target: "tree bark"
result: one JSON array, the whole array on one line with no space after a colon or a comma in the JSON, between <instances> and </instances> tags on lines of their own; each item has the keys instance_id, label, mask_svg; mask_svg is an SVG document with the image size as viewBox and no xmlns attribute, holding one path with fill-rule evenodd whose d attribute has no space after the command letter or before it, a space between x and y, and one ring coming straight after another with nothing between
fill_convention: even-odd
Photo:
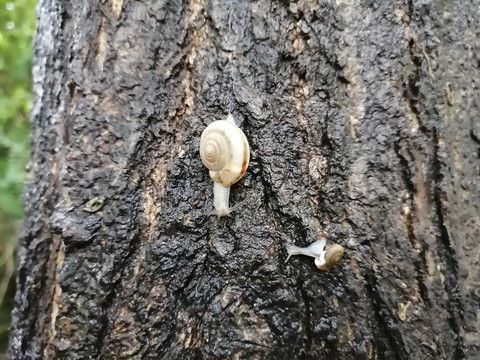
<instances>
[{"instance_id":1,"label":"tree bark","mask_svg":"<svg viewBox=\"0 0 480 360\"><path fill-rule=\"evenodd\" d=\"M476 359L480 357L479 201L480 197L480 79L480 1L460 2L417 0L353 1L147 1L39 0L34 53L33 151L25 193L26 215L25 232L21 243L9 355L10 359ZM231 188L231 205L246 200L240 208L224 219L206 215L213 207L212 182L197 152L200 134L211 121L225 118L231 112L251 143L251 163L244 178ZM305 246L322 236L345 247L344 258L328 273L315 268L312 258L296 256L285 263L287 243Z\"/></svg>"}]
</instances>

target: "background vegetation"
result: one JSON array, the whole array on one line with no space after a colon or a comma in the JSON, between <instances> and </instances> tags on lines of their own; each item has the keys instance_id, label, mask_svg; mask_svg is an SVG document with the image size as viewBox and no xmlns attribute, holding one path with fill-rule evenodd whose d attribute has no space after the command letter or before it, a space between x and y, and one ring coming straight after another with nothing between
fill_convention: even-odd
<instances>
[{"instance_id":1,"label":"background vegetation","mask_svg":"<svg viewBox=\"0 0 480 360\"><path fill-rule=\"evenodd\" d=\"M8 339L8 330L13 293L16 243L19 236L23 214L23 209L21 197L26 165L29 157L29 114L31 102L31 60L32 54L31 43L35 25L34 7L37 0L0 0L0 354L4 352Z\"/></svg>"}]
</instances>

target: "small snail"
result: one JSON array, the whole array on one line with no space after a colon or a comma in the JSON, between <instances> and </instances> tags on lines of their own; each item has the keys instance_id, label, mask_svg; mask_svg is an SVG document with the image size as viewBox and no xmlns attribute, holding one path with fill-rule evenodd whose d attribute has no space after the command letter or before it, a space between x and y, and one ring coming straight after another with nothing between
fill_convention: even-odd
<instances>
[{"instance_id":1,"label":"small snail","mask_svg":"<svg viewBox=\"0 0 480 360\"><path fill-rule=\"evenodd\" d=\"M228 204L229 200L230 186L241 179L248 166L250 154L248 142L243 132L235 123L233 116L229 114L226 120L213 121L202 133L200 141L200 155L203 163L210 171L210 176L214 182L214 203L215 211L212 213L221 216L227 215L236 208L234 207L230 208Z\"/></svg>"},{"instance_id":2,"label":"small snail","mask_svg":"<svg viewBox=\"0 0 480 360\"><path fill-rule=\"evenodd\" d=\"M293 245L287 245L287 250L288 256L286 260L287 262L292 255L304 255L314 257L314 262L318 269L323 270L328 270L334 266L342 257L344 252L344 248L340 245L336 244L328 246L325 251L326 240L325 238L321 238L305 248L300 247Z\"/></svg>"}]
</instances>

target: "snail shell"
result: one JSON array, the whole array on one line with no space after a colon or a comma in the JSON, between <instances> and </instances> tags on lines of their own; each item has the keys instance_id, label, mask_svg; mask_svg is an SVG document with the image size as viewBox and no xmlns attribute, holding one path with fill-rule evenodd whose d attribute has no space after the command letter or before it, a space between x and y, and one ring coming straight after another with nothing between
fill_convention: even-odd
<instances>
[{"instance_id":1,"label":"snail shell","mask_svg":"<svg viewBox=\"0 0 480 360\"><path fill-rule=\"evenodd\" d=\"M325 256L325 260L321 263L317 263L317 261L315 261L317 268L321 270L327 270L331 269L334 265L338 263L342 257L344 252L344 248L340 245L336 244L329 246L327 246Z\"/></svg>"},{"instance_id":2,"label":"snail shell","mask_svg":"<svg viewBox=\"0 0 480 360\"><path fill-rule=\"evenodd\" d=\"M221 120L213 122L202 132L200 143L200 155L203 163L210 171L210 175L214 182L225 186L229 186L240 180L248 167L250 155L249 144L243 132L233 121L233 117L229 116L226 120Z\"/></svg>"}]
</instances>

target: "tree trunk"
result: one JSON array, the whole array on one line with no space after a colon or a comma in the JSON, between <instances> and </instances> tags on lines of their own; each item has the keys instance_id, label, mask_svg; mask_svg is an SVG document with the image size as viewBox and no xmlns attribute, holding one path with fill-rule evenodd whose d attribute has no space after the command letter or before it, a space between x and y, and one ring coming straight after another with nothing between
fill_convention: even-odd
<instances>
[{"instance_id":1,"label":"tree trunk","mask_svg":"<svg viewBox=\"0 0 480 360\"><path fill-rule=\"evenodd\" d=\"M9 354L13 359L480 359L480 274L478 270L480 243L480 97L479 86L480 46L480 1L461 2L420 0L350 1L150 1L39 0L34 65L33 150L25 194L27 218L19 252L17 290ZM231 205L245 201L231 216L219 218L205 214L213 209L212 182L199 157L199 138L204 128L214 120L224 119L231 112L251 144L251 161L245 177L231 188ZM342 260L330 271L318 271L310 257L294 256L285 264L287 244L306 246L322 236L346 248Z\"/></svg>"}]
</instances>

